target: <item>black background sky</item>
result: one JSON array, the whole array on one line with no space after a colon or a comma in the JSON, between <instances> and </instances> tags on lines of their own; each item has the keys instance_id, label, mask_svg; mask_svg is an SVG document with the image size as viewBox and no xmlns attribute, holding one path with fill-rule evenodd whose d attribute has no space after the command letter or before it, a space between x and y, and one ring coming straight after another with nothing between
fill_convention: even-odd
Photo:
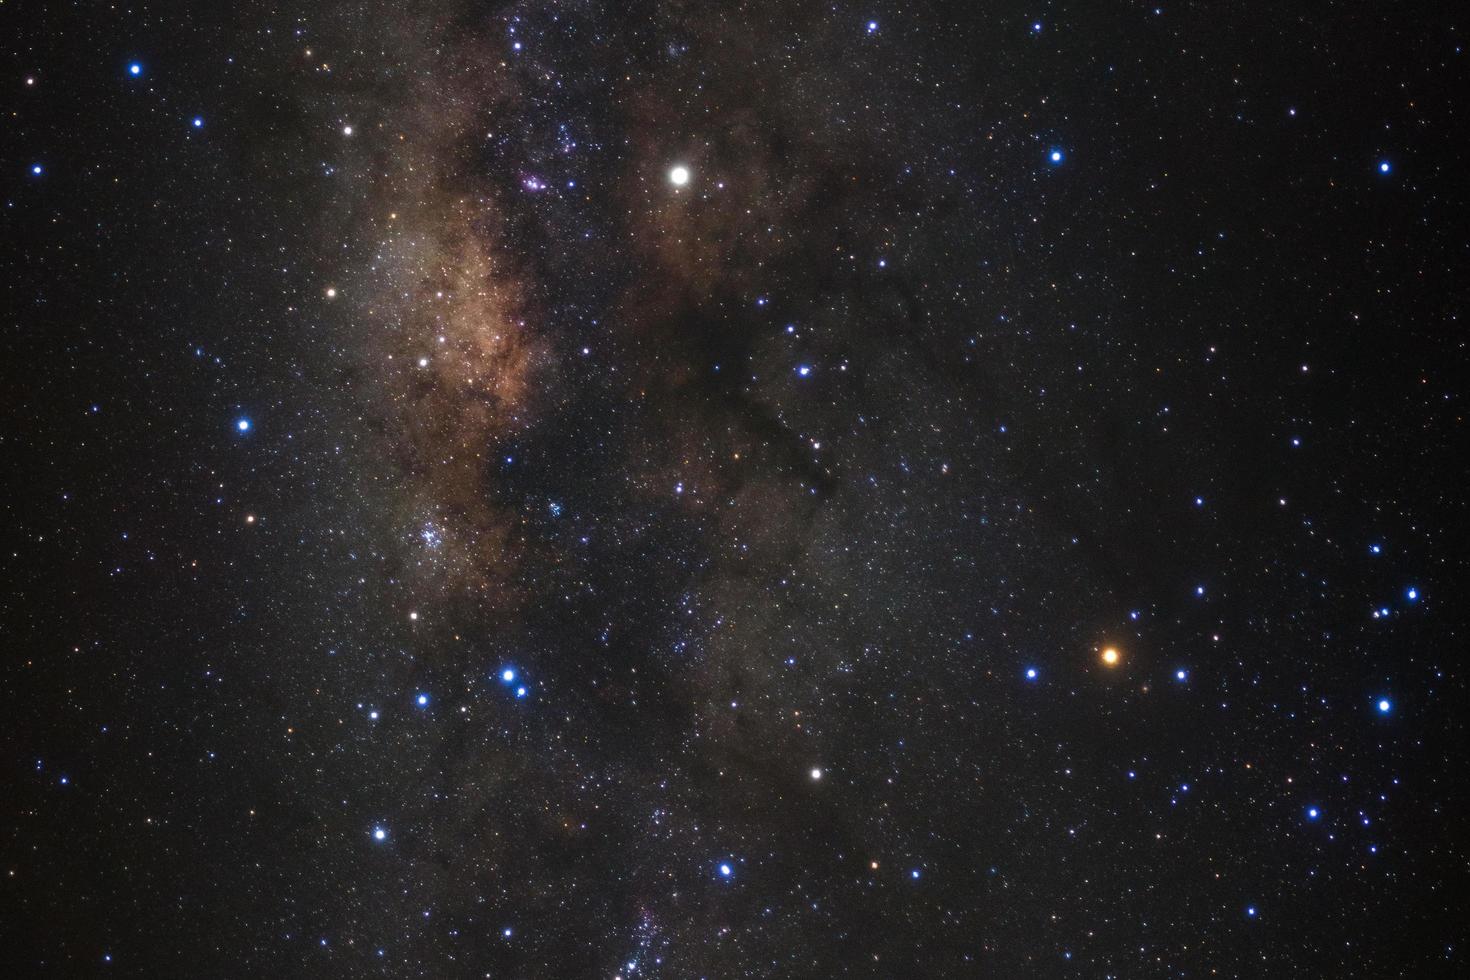
<instances>
[{"instance_id":1,"label":"black background sky","mask_svg":"<svg viewBox=\"0 0 1470 980\"><path fill-rule=\"evenodd\" d=\"M1468 72L1455 10L1437 5L1122 4L564 3L66 4L0 3L0 448L5 536L0 597L0 953L6 976L836 977L1451 976L1465 971L1465 616L1465 335Z\"/></svg>"}]
</instances>

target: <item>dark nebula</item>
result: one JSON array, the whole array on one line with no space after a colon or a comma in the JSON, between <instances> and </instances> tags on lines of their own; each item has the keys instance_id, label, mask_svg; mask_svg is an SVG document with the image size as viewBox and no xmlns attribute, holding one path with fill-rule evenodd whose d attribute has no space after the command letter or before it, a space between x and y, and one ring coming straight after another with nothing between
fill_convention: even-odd
<instances>
[{"instance_id":1,"label":"dark nebula","mask_svg":"<svg viewBox=\"0 0 1470 980\"><path fill-rule=\"evenodd\" d=\"M1463 976L1470 920L1466 819L1466 342L1470 161L1457 150L1470 104L1461 12L1450 6L606 2L0 2L0 406L4 528L0 680L0 977L801 978Z\"/></svg>"}]
</instances>

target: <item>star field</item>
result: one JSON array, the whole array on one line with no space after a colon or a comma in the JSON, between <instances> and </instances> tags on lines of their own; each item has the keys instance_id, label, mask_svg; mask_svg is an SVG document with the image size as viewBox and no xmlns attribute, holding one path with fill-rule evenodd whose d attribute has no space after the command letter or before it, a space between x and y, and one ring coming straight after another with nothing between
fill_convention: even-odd
<instances>
[{"instance_id":1,"label":"star field","mask_svg":"<svg viewBox=\"0 0 1470 980\"><path fill-rule=\"evenodd\" d=\"M1464 975L1470 866L1465 837L1466 336L1470 163L1454 146L1470 103L1460 14L1450 8L1279 7L329 0L293 5L0 3L4 495L0 975L186 977L1416 977Z\"/></svg>"}]
</instances>

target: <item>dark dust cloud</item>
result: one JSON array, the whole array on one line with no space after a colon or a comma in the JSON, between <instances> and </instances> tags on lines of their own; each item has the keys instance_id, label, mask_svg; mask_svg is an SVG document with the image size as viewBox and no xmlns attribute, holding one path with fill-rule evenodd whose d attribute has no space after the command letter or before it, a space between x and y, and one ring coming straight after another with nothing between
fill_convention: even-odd
<instances>
[{"instance_id":1,"label":"dark dust cloud","mask_svg":"<svg viewBox=\"0 0 1470 980\"><path fill-rule=\"evenodd\" d=\"M6 976L647 978L1457 976L1466 967L1466 334L1470 160L1457 146L1470 104L1462 14L1454 6L611 2L32 3L0 3L0 387L4 530L0 681L0 973Z\"/></svg>"}]
</instances>

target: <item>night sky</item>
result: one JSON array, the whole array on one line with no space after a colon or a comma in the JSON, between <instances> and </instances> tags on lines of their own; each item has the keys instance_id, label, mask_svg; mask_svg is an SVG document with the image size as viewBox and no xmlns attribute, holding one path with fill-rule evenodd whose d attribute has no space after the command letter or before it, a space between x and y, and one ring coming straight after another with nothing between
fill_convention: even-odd
<instances>
[{"instance_id":1,"label":"night sky","mask_svg":"<svg viewBox=\"0 0 1470 980\"><path fill-rule=\"evenodd\" d=\"M0 764L0 974L8 976L617 978L1467 976L1467 835L1467 296L1470 290L1470 78L1454 5L1001 3L384 0L272 3L0 2Z\"/></svg>"}]
</instances>

